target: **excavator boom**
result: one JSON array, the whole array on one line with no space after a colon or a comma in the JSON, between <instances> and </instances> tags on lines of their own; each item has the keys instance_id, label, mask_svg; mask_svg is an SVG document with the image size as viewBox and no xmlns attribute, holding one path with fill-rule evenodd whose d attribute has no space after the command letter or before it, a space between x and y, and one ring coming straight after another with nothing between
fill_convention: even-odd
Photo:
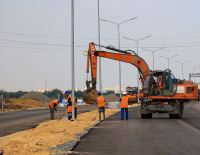
<instances>
[{"instance_id":1,"label":"excavator boom","mask_svg":"<svg viewBox=\"0 0 200 155\"><path fill-rule=\"evenodd\" d=\"M92 81L91 81L93 89L94 88L96 88L97 69L97 57L102 57L115 60L120 61L134 65L139 71L140 72L140 76L142 83L144 80L150 72L149 68L146 62L140 57L134 53L133 54L129 52L113 48L114 47L104 47L106 48L115 51L113 52L101 51L97 51L94 43L93 42L89 44L88 54L87 63L87 72L89 72L89 63L91 67L91 75ZM117 52L119 53L116 53Z\"/></svg>"}]
</instances>

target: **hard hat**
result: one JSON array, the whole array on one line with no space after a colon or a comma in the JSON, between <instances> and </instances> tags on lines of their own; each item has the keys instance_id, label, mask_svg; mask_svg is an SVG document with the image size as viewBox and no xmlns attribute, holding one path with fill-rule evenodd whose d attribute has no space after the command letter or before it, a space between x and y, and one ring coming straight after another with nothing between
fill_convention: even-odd
<instances>
[{"instance_id":1,"label":"hard hat","mask_svg":"<svg viewBox=\"0 0 200 155\"><path fill-rule=\"evenodd\" d=\"M125 92L121 93L124 95L127 95L127 93Z\"/></svg>"},{"instance_id":2,"label":"hard hat","mask_svg":"<svg viewBox=\"0 0 200 155\"><path fill-rule=\"evenodd\" d=\"M58 102L61 103L62 103L62 98L59 98Z\"/></svg>"},{"instance_id":3,"label":"hard hat","mask_svg":"<svg viewBox=\"0 0 200 155\"><path fill-rule=\"evenodd\" d=\"M63 93L66 95L72 94L71 93L71 91L69 90L67 90Z\"/></svg>"}]
</instances>

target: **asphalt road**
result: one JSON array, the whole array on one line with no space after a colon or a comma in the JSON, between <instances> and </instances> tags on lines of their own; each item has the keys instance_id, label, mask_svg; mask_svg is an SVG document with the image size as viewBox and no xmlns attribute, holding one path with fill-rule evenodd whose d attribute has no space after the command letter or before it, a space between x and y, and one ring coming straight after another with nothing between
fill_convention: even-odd
<instances>
[{"instance_id":1,"label":"asphalt road","mask_svg":"<svg viewBox=\"0 0 200 155\"><path fill-rule=\"evenodd\" d=\"M18 131L26 130L27 129L36 127L38 124L44 121L46 121L50 119L50 115L49 108L44 108L46 109L36 109L20 111L10 112L0 113L0 136L4 136L9 134L14 133ZM96 107L95 105L85 105L83 106L79 106L78 109L78 113L89 111L97 108ZM57 113L55 113L55 119L61 118L65 116L66 108L66 107L61 108L60 106Z\"/></svg>"},{"instance_id":2,"label":"asphalt road","mask_svg":"<svg viewBox=\"0 0 200 155\"><path fill-rule=\"evenodd\" d=\"M86 135L82 138L78 144L73 150L71 154L86 154L90 155L92 154L111 155L109 154L118 155L191 155L200 155L200 103L196 104L192 104L186 105L183 117L183 119L169 119L168 115L164 114L160 115L154 115L152 119L140 119L139 108L134 108L129 110L130 119L127 121L119 121L119 113L113 116L102 122L93 129Z\"/></svg>"}]
</instances>

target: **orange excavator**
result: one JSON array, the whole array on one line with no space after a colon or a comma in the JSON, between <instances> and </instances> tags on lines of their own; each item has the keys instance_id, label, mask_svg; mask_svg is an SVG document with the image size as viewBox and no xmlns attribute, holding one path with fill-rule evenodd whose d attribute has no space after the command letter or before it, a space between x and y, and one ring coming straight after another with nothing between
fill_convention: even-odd
<instances>
[{"instance_id":1,"label":"orange excavator","mask_svg":"<svg viewBox=\"0 0 200 155\"><path fill-rule=\"evenodd\" d=\"M139 72L140 76L140 80L142 85L142 89L139 96L139 99L141 103L140 110L141 118L152 118L152 113L168 113L170 118L182 118L183 111L184 107L184 103L189 101L198 99L198 85L192 81L188 81L176 79L169 69L163 71L159 70L151 71L144 59L131 50L125 50L117 49L112 46L106 46L98 45L92 42L91 42L88 49L87 54L87 73L89 73L89 67L91 70L91 80L86 82L87 89L86 94L84 98L85 102L91 104L95 104L97 96L96 86L97 82L97 65L98 57L102 57L114 60L120 61L131 64L137 68ZM96 46L100 46L106 49L113 51L114 52L100 51L96 50Z\"/></svg>"}]
</instances>

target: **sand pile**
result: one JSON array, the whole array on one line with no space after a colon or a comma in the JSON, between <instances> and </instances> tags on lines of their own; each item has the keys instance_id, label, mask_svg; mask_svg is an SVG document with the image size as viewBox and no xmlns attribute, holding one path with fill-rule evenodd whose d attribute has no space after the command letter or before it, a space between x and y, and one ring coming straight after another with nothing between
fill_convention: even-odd
<instances>
[{"instance_id":1,"label":"sand pile","mask_svg":"<svg viewBox=\"0 0 200 155\"><path fill-rule=\"evenodd\" d=\"M48 106L47 103L42 102L31 99L22 99L18 98L20 99L11 99L7 100L5 106L4 104L4 109L24 109L33 108L46 107Z\"/></svg>"},{"instance_id":2,"label":"sand pile","mask_svg":"<svg viewBox=\"0 0 200 155\"><path fill-rule=\"evenodd\" d=\"M74 121L62 120L53 120L46 122L42 123L38 126L35 128L9 135L4 137L0 137L0 150L2 149L5 153L5 155L25 155L30 154L28 155L35 154L39 155L52 154L56 154L60 153L59 150L60 149L64 146L66 146L67 142L77 141L77 135L80 135L86 131L98 122L98 112L99 111L95 110L94 111L83 113L78 115L78 120ZM106 112L106 117L107 117L117 112L119 110L113 109L107 109Z\"/></svg>"},{"instance_id":3,"label":"sand pile","mask_svg":"<svg viewBox=\"0 0 200 155\"><path fill-rule=\"evenodd\" d=\"M38 92L30 91L32 92L30 92L26 94L19 98L26 99L33 99L39 101L44 102L48 101L46 102L50 102L51 99L47 96L43 95L42 93Z\"/></svg>"}]
</instances>

